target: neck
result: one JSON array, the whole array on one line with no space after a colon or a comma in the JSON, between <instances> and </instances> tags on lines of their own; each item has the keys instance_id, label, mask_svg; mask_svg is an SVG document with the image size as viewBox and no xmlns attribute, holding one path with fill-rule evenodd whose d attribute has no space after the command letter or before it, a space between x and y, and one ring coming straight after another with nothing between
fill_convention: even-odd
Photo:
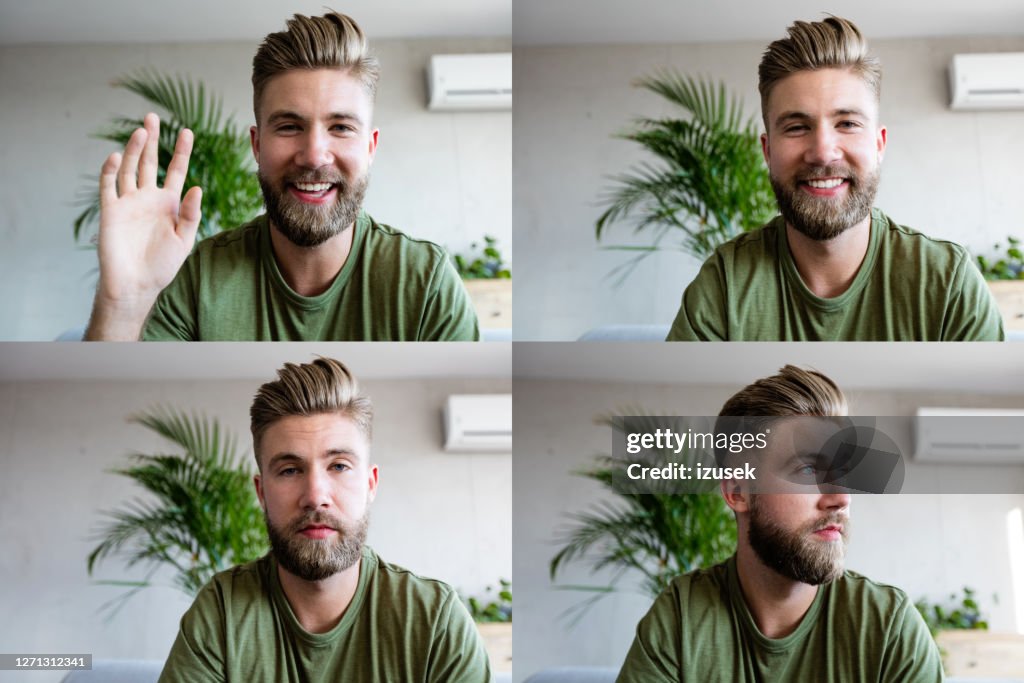
<instances>
[{"instance_id":1,"label":"neck","mask_svg":"<svg viewBox=\"0 0 1024 683\"><path fill-rule=\"evenodd\" d=\"M825 241L813 240L786 223L786 232L789 249L801 279L816 296L823 298L838 297L850 287L866 255L870 240L871 218L870 212L867 217L831 240Z\"/></svg>"},{"instance_id":2,"label":"neck","mask_svg":"<svg viewBox=\"0 0 1024 683\"><path fill-rule=\"evenodd\" d=\"M764 564L749 545L741 543L737 551L737 571L744 599L760 632L769 639L781 638L790 634L796 629L817 595L818 587L792 580L779 574Z\"/></svg>"},{"instance_id":3,"label":"neck","mask_svg":"<svg viewBox=\"0 0 1024 683\"><path fill-rule=\"evenodd\" d=\"M287 600L302 627L307 631L313 633L325 633L337 625L354 597L358 583L361 559L349 568L320 581L307 581L292 574L278 565L278 577Z\"/></svg>"},{"instance_id":4,"label":"neck","mask_svg":"<svg viewBox=\"0 0 1024 683\"><path fill-rule=\"evenodd\" d=\"M274 256L284 280L293 291L302 296L315 296L321 294L329 288L345 264L351 252L355 232L354 223L349 226L325 242L315 247L299 247L287 239L271 221L271 239Z\"/></svg>"}]
</instances>

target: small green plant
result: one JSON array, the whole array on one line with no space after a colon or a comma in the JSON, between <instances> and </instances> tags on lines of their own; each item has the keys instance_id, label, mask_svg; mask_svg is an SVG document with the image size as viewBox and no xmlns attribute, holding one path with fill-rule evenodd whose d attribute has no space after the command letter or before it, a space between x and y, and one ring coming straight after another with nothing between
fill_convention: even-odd
<instances>
[{"instance_id":1,"label":"small green plant","mask_svg":"<svg viewBox=\"0 0 1024 683\"><path fill-rule=\"evenodd\" d=\"M988 621L983 617L975 597L975 590L965 586L963 590L963 598L958 600L956 593L951 593L949 597L949 603L945 605L930 602L923 598L917 601L915 605L934 637L938 631L950 629L983 630L988 630ZM997 596L993 595L994 602Z\"/></svg>"},{"instance_id":2,"label":"small green plant","mask_svg":"<svg viewBox=\"0 0 1024 683\"><path fill-rule=\"evenodd\" d=\"M1011 280L1024 279L1024 253L1021 249L1021 239L1009 235L1007 239L1008 245L1004 254L995 256L992 260L982 255L976 256L976 262L986 280ZM1002 248L1001 242L993 245L995 251L1000 252Z\"/></svg>"},{"instance_id":3,"label":"small green plant","mask_svg":"<svg viewBox=\"0 0 1024 683\"><path fill-rule=\"evenodd\" d=\"M464 600L474 621L481 623L504 623L512 621L512 603L511 582L504 579L499 579L500 587L495 598L485 602L486 598L482 599L471 597ZM489 594L493 589L490 585L484 590Z\"/></svg>"},{"instance_id":4,"label":"small green plant","mask_svg":"<svg viewBox=\"0 0 1024 683\"><path fill-rule=\"evenodd\" d=\"M485 245L481 251L477 252L478 243L474 242L470 245L471 252L467 255L457 254L453 255L453 261L459 275L464 279L511 279L511 271L504 262L503 257L497 246L497 239L491 236L484 236Z\"/></svg>"},{"instance_id":5,"label":"small green plant","mask_svg":"<svg viewBox=\"0 0 1024 683\"><path fill-rule=\"evenodd\" d=\"M183 454L131 454L131 463L111 471L135 482L149 495L135 498L104 514L107 520L94 536L99 543L86 559L90 576L105 558L119 556L128 568L139 565L149 567L144 580L110 580L97 583L125 587L130 590L106 605L114 613L135 593L152 584L152 576L161 568L171 570L175 587L193 598L215 573L260 557L268 550L262 511L254 494L250 473L243 464L244 453L237 448L235 436L224 433L216 420L163 407L132 417L130 421L146 426L181 449Z\"/></svg>"}]
</instances>

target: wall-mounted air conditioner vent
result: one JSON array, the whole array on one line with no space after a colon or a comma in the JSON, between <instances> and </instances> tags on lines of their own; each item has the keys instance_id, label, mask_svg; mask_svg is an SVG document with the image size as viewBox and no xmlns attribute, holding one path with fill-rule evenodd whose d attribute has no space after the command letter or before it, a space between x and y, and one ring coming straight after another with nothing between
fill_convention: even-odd
<instances>
[{"instance_id":1,"label":"wall-mounted air conditioner vent","mask_svg":"<svg viewBox=\"0 0 1024 683\"><path fill-rule=\"evenodd\" d=\"M915 461L927 463L984 464L1024 464L1024 410L1015 410L923 407L918 409L915 424Z\"/></svg>"},{"instance_id":2,"label":"wall-mounted air conditioner vent","mask_svg":"<svg viewBox=\"0 0 1024 683\"><path fill-rule=\"evenodd\" d=\"M965 110L1008 109L1024 109L1024 52L1016 53L962 54L953 57L949 70L952 109Z\"/></svg>"},{"instance_id":3,"label":"wall-mounted air conditioner vent","mask_svg":"<svg viewBox=\"0 0 1024 683\"><path fill-rule=\"evenodd\" d=\"M444 410L444 429L445 437L444 450L454 452L512 452L512 394L486 394L484 395L452 395L448 397Z\"/></svg>"},{"instance_id":4,"label":"wall-mounted air conditioner vent","mask_svg":"<svg viewBox=\"0 0 1024 683\"><path fill-rule=\"evenodd\" d=\"M512 105L512 53L489 53L483 54L436 55L431 57L427 72L428 84L428 109L438 111L475 110L509 110Z\"/></svg>"}]
</instances>

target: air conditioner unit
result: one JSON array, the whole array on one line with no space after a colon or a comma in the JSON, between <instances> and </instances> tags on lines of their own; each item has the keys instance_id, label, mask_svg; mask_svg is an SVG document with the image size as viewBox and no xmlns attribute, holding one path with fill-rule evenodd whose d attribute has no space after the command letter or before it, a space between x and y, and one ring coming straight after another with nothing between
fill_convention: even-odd
<instances>
[{"instance_id":1,"label":"air conditioner unit","mask_svg":"<svg viewBox=\"0 0 1024 683\"><path fill-rule=\"evenodd\" d=\"M949 70L952 109L965 110L1010 109L1024 109L1024 51L1015 53L961 54L953 57Z\"/></svg>"},{"instance_id":2,"label":"air conditioner unit","mask_svg":"<svg viewBox=\"0 0 1024 683\"><path fill-rule=\"evenodd\" d=\"M512 105L512 53L490 53L480 54L432 55L427 71L428 85L428 109L436 111L481 110L510 110Z\"/></svg>"},{"instance_id":3,"label":"air conditioner unit","mask_svg":"<svg viewBox=\"0 0 1024 683\"><path fill-rule=\"evenodd\" d=\"M512 452L512 394L488 394L486 395L452 395L448 397L444 409L444 450L451 452Z\"/></svg>"},{"instance_id":4,"label":"air conditioner unit","mask_svg":"<svg viewBox=\"0 0 1024 683\"><path fill-rule=\"evenodd\" d=\"M915 424L915 461L938 464L1024 464L1024 410L1015 410L923 407L918 409Z\"/></svg>"}]
</instances>

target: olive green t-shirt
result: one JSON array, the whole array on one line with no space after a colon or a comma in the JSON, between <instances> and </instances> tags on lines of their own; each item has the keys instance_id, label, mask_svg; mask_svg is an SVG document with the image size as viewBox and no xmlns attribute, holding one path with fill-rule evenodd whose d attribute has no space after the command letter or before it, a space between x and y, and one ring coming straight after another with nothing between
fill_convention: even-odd
<instances>
[{"instance_id":1,"label":"olive green t-shirt","mask_svg":"<svg viewBox=\"0 0 1024 683\"><path fill-rule=\"evenodd\" d=\"M366 546L362 559L356 593L337 626L323 634L308 633L298 622L279 584L276 561L269 554L261 559L218 574L201 591L181 621L180 630L161 675L159 683L200 683L229 681L233 683L325 683L329 682L364 683L399 681L406 683L487 683L491 678L488 658L472 619L452 588L442 582L421 578L402 568L386 563Z\"/></svg>"},{"instance_id":2,"label":"olive green t-shirt","mask_svg":"<svg viewBox=\"0 0 1024 683\"><path fill-rule=\"evenodd\" d=\"M835 298L819 298L803 283L789 250L784 219L780 216L761 229L741 235L718 248L685 291L680 308L667 339L671 341L955 341L1003 340L1004 336L1001 315L983 279L965 249L951 242L933 239L895 223L877 209L873 209L868 250L851 286Z\"/></svg>"},{"instance_id":3,"label":"olive green t-shirt","mask_svg":"<svg viewBox=\"0 0 1024 683\"><path fill-rule=\"evenodd\" d=\"M269 224L265 214L234 230L221 233L199 243L169 286L160 295L143 332L143 340L230 341L467 341L479 340L477 319L468 294L441 246L413 238L372 220L364 211L355 220L352 250L336 279L324 293L309 297L299 295L288 286L279 269L272 250Z\"/></svg>"},{"instance_id":4,"label":"olive green t-shirt","mask_svg":"<svg viewBox=\"0 0 1024 683\"><path fill-rule=\"evenodd\" d=\"M621 683L669 683L697 681L704 683L761 683L797 681L900 683L933 683L944 678L939 652L923 620L903 591L868 579L849 570L836 580L820 586L814 601L793 633L777 640L765 637L759 630L741 594L734 557L719 565L679 577L664 591L638 625L637 634L617 680Z\"/></svg>"}]
</instances>

